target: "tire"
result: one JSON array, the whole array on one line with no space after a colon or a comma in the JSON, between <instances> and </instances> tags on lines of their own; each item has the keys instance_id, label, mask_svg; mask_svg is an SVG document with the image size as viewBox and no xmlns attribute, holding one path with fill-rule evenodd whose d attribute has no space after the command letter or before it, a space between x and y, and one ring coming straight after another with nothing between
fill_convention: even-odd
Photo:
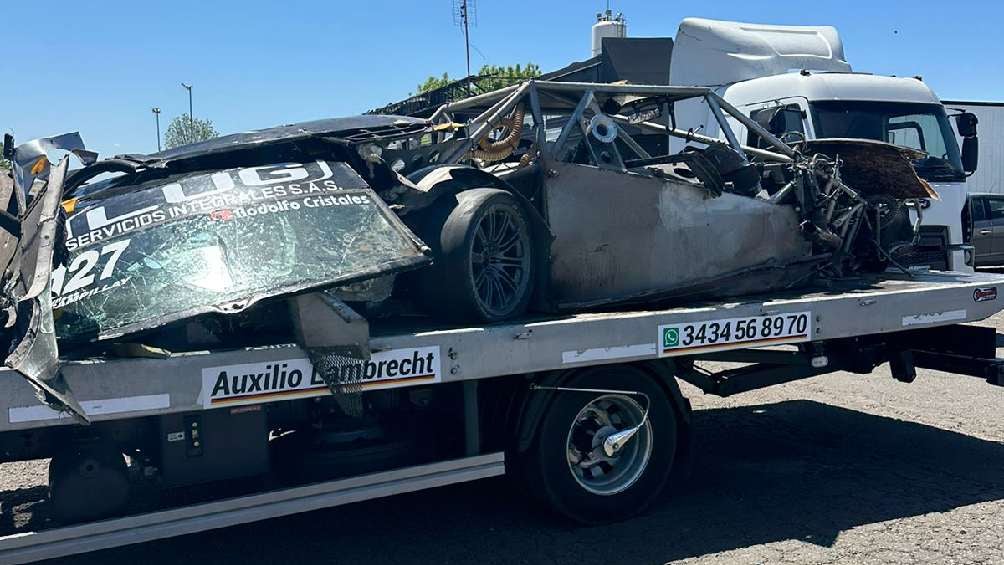
<instances>
[{"instance_id":1,"label":"tire","mask_svg":"<svg viewBox=\"0 0 1004 565\"><path fill-rule=\"evenodd\" d=\"M521 203L507 191L488 188L475 188L458 193L455 200L442 201L419 230L420 237L433 249L434 265L420 274L421 297L427 312L461 322L498 322L517 317L526 311L533 291L535 252L529 218Z\"/></svg>"},{"instance_id":2,"label":"tire","mask_svg":"<svg viewBox=\"0 0 1004 565\"><path fill-rule=\"evenodd\" d=\"M522 457L523 474L529 488L553 511L578 523L592 525L621 521L644 511L657 499L666 486L675 461L677 442L677 419L671 403L662 387L648 374L632 366L618 365L586 369L560 386L565 387L611 389L641 392L648 396L649 406L647 424L622 448L608 473L600 472L600 477L590 477L581 464L573 463L575 448L582 446L583 421L588 422L591 418L583 416L589 406L601 406L615 398L625 407L635 410L636 419L619 418L621 425L614 426L619 431L640 423L637 410L644 407L644 397L588 392L557 391L540 424L533 447ZM610 431L600 430L595 435L608 436Z\"/></svg>"}]
</instances>

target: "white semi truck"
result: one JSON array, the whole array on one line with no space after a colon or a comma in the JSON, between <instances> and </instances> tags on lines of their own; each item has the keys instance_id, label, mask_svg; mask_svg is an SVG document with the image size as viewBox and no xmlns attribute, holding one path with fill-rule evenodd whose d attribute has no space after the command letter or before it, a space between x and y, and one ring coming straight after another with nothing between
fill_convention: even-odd
<instances>
[{"instance_id":1,"label":"white semi truck","mask_svg":"<svg viewBox=\"0 0 1004 565\"><path fill-rule=\"evenodd\" d=\"M969 113L948 114L936 94L918 77L896 77L854 72L846 59L841 39L836 29L828 26L781 26L687 18L679 26L670 63L670 84L712 87L719 96L786 141L838 138L872 139L922 151L927 156L914 162L915 172L935 189L941 199L925 202L920 243L908 262L941 270L972 270L974 252L964 241L960 217L966 202L966 177L977 168L975 121ZM694 112L708 113L695 105L681 104L676 107L676 119L682 123L695 123ZM743 143L750 134L747 127L731 119L732 128ZM722 137L714 119L704 119L707 136ZM961 151L949 118L955 116L964 145Z\"/></svg>"}]
</instances>

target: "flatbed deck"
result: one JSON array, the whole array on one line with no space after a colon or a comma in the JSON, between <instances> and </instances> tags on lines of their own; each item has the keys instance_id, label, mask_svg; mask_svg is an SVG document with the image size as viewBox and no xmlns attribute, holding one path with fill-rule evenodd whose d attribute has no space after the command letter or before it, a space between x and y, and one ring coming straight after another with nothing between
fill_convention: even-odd
<instances>
[{"instance_id":1,"label":"flatbed deck","mask_svg":"<svg viewBox=\"0 0 1004 565\"><path fill-rule=\"evenodd\" d=\"M807 314L808 324L802 336L788 336L787 341L818 341L979 321L1002 309L996 288L1004 285L1004 275L982 273L929 272L912 275L888 274L880 279L860 279L836 282L827 288L662 309L580 314L528 320L491 326L433 328L415 325L373 328L370 346L375 355L368 365L360 367L363 389L461 381L574 367L658 358L662 356L687 354L689 349L664 349L662 328L682 324ZM67 362L63 369L66 380L93 422L327 395L327 387L312 371L305 352L295 345L281 344L273 346L233 350L192 352L161 358L106 358ZM0 375L0 432L73 423L71 418L39 403L29 383L9 371ZM716 344L711 351L769 346L771 339Z\"/></svg>"}]
</instances>

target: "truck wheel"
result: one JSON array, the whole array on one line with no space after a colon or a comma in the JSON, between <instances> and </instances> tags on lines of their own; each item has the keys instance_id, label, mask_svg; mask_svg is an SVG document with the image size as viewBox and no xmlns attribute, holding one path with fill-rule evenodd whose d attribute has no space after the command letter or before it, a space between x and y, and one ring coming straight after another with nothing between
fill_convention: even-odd
<instances>
[{"instance_id":1,"label":"truck wheel","mask_svg":"<svg viewBox=\"0 0 1004 565\"><path fill-rule=\"evenodd\" d=\"M533 283L534 249L529 220L520 202L509 192L497 189L477 188L457 193L456 202L439 228L434 241L427 241L433 248L435 265L424 273L423 294L426 301L448 317L456 320L494 322L512 318L524 313L531 298Z\"/></svg>"},{"instance_id":2,"label":"truck wheel","mask_svg":"<svg viewBox=\"0 0 1004 565\"><path fill-rule=\"evenodd\" d=\"M94 445L69 449L53 456L49 468L49 491L54 517L63 522L87 521L110 516L123 508L129 498L130 486L124 456L113 445Z\"/></svg>"},{"instance_id":3,"label":"truck wheel","mask_svg":"<svg viewBox=\"0 0 1004 565\"><path fill-rule=\"evenodd\" d=\"M558 391L541 422L537 438L525 461L526 478L546 504L562 515L583 524L599 524L622 520L641 512L656 500L668 481L675 457L677 441L677 423L673 408L661 387L646 373L629 365L587 368L562 387L611 389L642 392L648 397L649 407L646 422L629 441L611 455L604 450L604 440L614 434L642 423L646 398L635 395L570 391Z\"/></svg>"}]
</instances>

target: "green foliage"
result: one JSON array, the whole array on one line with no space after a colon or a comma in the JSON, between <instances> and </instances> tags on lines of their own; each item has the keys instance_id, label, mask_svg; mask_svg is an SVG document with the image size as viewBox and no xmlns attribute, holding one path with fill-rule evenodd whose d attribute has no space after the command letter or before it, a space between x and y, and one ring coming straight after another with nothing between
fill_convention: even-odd
<instances>
[{"instance_id":1,"label":"green foliage","mask_svg":"<svg viewBox=\"0 0 1004 565\"><path fill-rule=\"evenodd\" d=\"M196 118L193 120L186 114L172 119L165 132L165 146L169 149L218 137L219 134L210 120Z\"/></svg>"},{"instance_id":2,"label":"green foliage","mask_svg":"<svg viewBox=\"0 0 1004 565\"><path fill-rule=\"evenodd\" d=\"M539 66L529 61L524 68L519 63L514 66L507 66L485 65L479 70L478 77L491 77L493 78L479 80L477 84L477 89L481 92L487 92L511 85L521 80L531 78L536 78L542 74Z\"/></svg>"},{"instance_id":3,"label":"green foliage","mask_svg":"<svg viewBox=\"0 0 1004 565\"><path fill-rule=\"evenodd\" d=\"M0 158L0 170L10 170L11 168L11 164L9 160L7 159Z\"/></svg>"},{"instance_id":4,"label":"green foliage","mask_svg":"<svg viewBox=\"0 0 1004 565\"><path fill-rule=\"evenodd\" d=\"M509 86L520 80L537 77L542 74L539 66L529 61L525 66L518 64L514 66L483 65L477 74L476 89L478 93L486 92ZM445 72L440 76L430 76L422 83L417 86L418 93L423 93L443 87L453 81Z\"/></svg>"},{"instance_id":5,"label":"green foliage","mask_svg":"<svg viewBox=\"0 0 1004 565\"><path fill-rule=\"evenodd\" d=\"M417 90L419 94L440 88L449 84L451 80L446 72L444 72L441 77L431 76L427 78L424 82L418 85Z\"/></svg>"}]
</instances>

